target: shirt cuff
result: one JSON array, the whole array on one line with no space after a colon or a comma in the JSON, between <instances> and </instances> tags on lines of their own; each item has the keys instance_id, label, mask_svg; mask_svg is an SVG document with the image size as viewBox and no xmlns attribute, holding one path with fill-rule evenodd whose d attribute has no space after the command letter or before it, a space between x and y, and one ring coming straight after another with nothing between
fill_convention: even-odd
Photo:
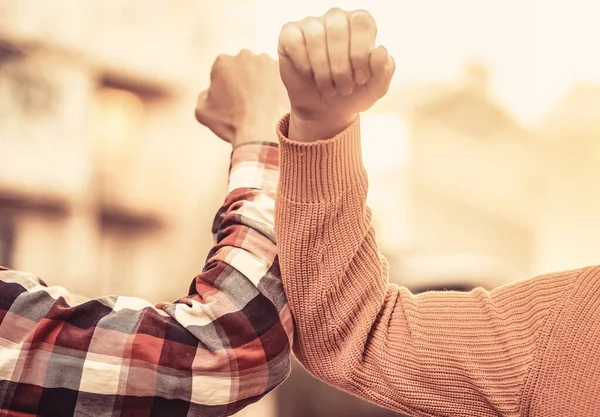
<instances>
[{"instance_id":1,"label":"shirt cuff","mask_svg":"<svg viewBox=\"0 0 600 417\"><path fill-rule=\"evenodd\" d=\"M360 119L358 118L342 132L330 139L326 139L308 143L293 141L288 138L289 122L289 114L280 119L277 129L280 142L281 160L281 175L279 192L281 197L291 201L306 203L325 202L333 201L343 194L345 190L358 184L367 185L367 176L362 159L360 132Z\"/></svg>"},{"instance_id":2,"label":"shirt cuff","mask_svg":"<svg viewBox=\"0 0 600 417\"><path fill-rule=\"evenodd\" d=\"M279 149L277 143L269 142L251 142L235 147L232 153L229 178L228 193L240 188L251 188L260 189L275 193L276 191L279 178Z\"/></svg>"}]
</instances>

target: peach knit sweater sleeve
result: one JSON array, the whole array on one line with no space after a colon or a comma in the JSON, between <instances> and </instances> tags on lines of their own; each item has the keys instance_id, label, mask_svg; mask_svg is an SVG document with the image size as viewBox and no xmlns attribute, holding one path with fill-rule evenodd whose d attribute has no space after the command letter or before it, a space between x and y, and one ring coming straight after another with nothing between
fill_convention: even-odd
<instances>
[{"instance_id":1,"label":"peach knit sweater sleeve","mask_svg":"<svg viewBox=\"0 0 600 417\"><path fill-rule=\"evenodd\" d=\"M295 354L302 364L317 377L337 387L396 411L418 416L600 416L600 268L596 267L547 275L501 287L489 292L479 288L469 292L429 292L414 296L406 288L389 284L387 264L378 251L369 209L366 205L367 177L361 160L359 120L333 139L306 144L286 139L289 120L286 116L278 126L281 145L281 172L276 213L276 230L283 281L296 326Z\"/></svg>"}]
</instances>

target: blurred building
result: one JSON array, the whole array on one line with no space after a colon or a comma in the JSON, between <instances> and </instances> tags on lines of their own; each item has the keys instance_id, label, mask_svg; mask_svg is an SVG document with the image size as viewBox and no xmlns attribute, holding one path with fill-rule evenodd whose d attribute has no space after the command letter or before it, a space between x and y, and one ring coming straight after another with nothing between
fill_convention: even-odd
<instances>
[{"instance_id":1,"label":"blurred building","mask_svg":"<svg viewBox=\"0 0 600 417\"><path fill-rule=\"evenodd\" d=\"M488 92L488 74L485 68L475 64L465 66L463 77L444 84L416 85L393 89L372 111L376 113L395 113L410 134L388 141L402 140L407 142L408 155L404 164L390 169L381 178L382 183L374 186L372 200L387 201L387 211L374 206L380 240L392 265L392 272L397 282L415 289L441 285L452 286L482 285L489 288L524 277L531 270L534 242L534 231L531 227L533 212L531 201L532 191L530 133L520 126L505 108L494 100ZM398 213L402 213L401 230L393 230L398 220Z\"/></svg>"},{"instance_id":2,"label":"blurred building","mask_svg":"<svg viewBox=\"0 0 600 417\"><path fill-rule=\"evenodd\" d=\"M156 2L114 1L77 2L63 1L44 3L17 0L0 3L0 203L2 239L0 246L0 261L15 268L33 271L53 283L90 296L116 292L144 297L152 300L173 299L183 296L193 275L201 270L211 242L210 228L213 216L224 195L229 149L196 123L193 114L196 94L208 85L208 74L216 48L199 47L210 33L210 9L191 1Z\"/></svg>"},{"instance_id":3,"label":"blurred building","mask_svg":"<svg viewBox=\"0 0 600 417\"><path fill-rule=\"evenodd\" d=\"M467 290L476 286L491 288L525 277L533 263L534 232L532 228L528 193L531 186L531 170L528 164L530 136L501 105L494 101L487 91L487 71L478 65L467 65L462 78L442 84L413 85L393 88L384 99L362 117L363 147L366 167L370 177L369 199L381 249L390 262L391 280L416 292L434 289ZM397 415L343 393L315 380L297 364L291 377L278 391L278 410L282 417L347 417L372 416L389 417Z\"/></svg>"},{"instance_id":4,"label":"blurred building","mask_svg":"<svg viewBox=\"0 0 600 417\"><path fill-rule=\"evenodd\" d=\"M600 85L575 84L549 114L535 134L535 142L536 154L540 160L536 177L536 186L539 190L540 198L536 220L536 272L577 268L583 266L597 264L600 251L600 216L600 187L598 181L600 177Z\"/></svg>"},{"instance_id":5,"label":"blurred building","mask_svg":"<svg viewBox=\"0 0 600 417\"><path fill-rule=\"evenodd\" d=\"M374 212L378 240L391 265L391 280L416 292L448 289L467 290L476 286L491 288L541 273L580 267L597 262L600 245L599 231L600 196L596 179L600 176L600 88L587 85L575 86L538 130L529 131L520 126L505 108L490 96L487 89L487 70L477 65L466 65L463 78L446 83L395 88L363 118L363 149L370 178L369 200ZM324 417L393 416L397 414L375 407L317 381L297 364L290 379L278 390L280 415L288 417L320 416Z\"/></svg>"},{"instance_id":6,"label":"blurred building","mask_svg":"<svg viewBox=\"0 0 600 417\"><path fill-rule=\"evenodd\" d=\"M91 297L116 293L144 298L151 301L174 300L186 294L192 279L202 269L212 242L211 229L213 217L225 196L230 147L196 122L193 115L197 94L208 86L211 63L219 53L235 53L236 39L248 39L252 27L235 26L235 37L212 41L213 34L231 21L227 5L215 7L209 2L189 0L160 1L108 0L83 2L67 0L40 3L34 0L5 0L0 3L0 264L33 272L52 285L61 285L73 292ZM239 415L273 415L273 395L244 411ZM244 14L243 7L231 9Z\"/></svg>"}]
</instances>

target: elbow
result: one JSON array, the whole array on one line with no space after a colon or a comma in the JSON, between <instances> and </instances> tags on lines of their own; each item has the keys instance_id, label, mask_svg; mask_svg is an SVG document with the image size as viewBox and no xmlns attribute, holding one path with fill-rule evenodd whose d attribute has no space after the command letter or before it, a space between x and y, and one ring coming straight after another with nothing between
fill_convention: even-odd
<instances>
[{"instance_id":1,"label":"elbow","mask_svg":"<svg viewBox=\"0 0 600 417\"><path fill-rule=\"evenodd\" d=\"M268 392L276 388L280 385L287 380L291 373L291 348L288 343L286 348L280 352L278 356L270 361L268 366L269 368L269 383L267 388Z\"/></svg>"},{"instance_id":2,"label":"elbow","mask_svg":"<svg viewBox=\"0 0 600 417\"><path fill-rule=\"evenodd\" d=\"M267 389L270 391L283 383L289 376L291 372L291 358L292 348L291 343L293 336L293 329L285 329L285 327L280 321L277 326L271 329L269 333L261 337L262 348L265 356L268 370L268 385Z\"/></svg>"},{"instance_id":3,"label":"elbow","mask_svg":"<svg viewBox=\"0 0 600 417\"><path fill-rule=\"evenodd\" d=\"M248 343L231 347L230 353L220 352L212 352L213 357L210 361L215 366L210 370L198 361L194 361L198 366L193 369L194 379L198 381L198 387L192 387L192 402L199 406L209 408L204 415L214 417L223 417L235 414L246 407L258 401L285 381L291 373L291 348L286 333L282 330L273 334L264 334Z\"/></svg>"},{"instance_id":4,"label":"elbow","mask_svg":"<svg viewBox=\"0 0 600 417\"><path fill-rule=\"evenodd\" d=\"M297 359L308 372L318 379L341 389L346 389L351 385L356 367L353 364L352 358L348 351L348 346L342 343L335 343L335 338L327 337L332 335L321 334L317 336L313 334L309 335L299 335L294 345L294 353ZM331 339L331 343L327 343L327 339Z\"/></svg>"},{"instance_id":5,"label":"elbow","mask_svg":"<svg viewBox=\"0 0 600 417\"><path fill-rule=\"evenodd\" d=\"M287 336L284 332L281 336L265 338L258 341L259 346L242 349L246 352L238 355L239 383L238 391L240 395L237 402L245 406L257 401L286 381L291 372L291 348Z\"/></svg>"}]
</instances>

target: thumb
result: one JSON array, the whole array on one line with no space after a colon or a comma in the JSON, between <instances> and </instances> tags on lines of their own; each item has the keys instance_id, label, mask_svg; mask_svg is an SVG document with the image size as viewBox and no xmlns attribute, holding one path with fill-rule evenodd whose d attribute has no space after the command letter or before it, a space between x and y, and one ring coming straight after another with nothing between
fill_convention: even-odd
<instances>
[{"instance_id":1,"label":"thumb","mask_svg":"<svg viewBox=\"0 0 600 417\"><path fill-rule=\"evenodd\" d=\"M235 134L235 129L223 120L221 120L213 109L209 99L209 90L205 90L199 94L195 111L195 116L198 122L207 127L216 135L227 142L231 142Z\"/></svg>"},{"instance_id":2,"label":"thumb","mask_svg":"<svg viewBox=\"0 0 600 417\"><path fill-rule=\"evenodd\" d=\"M383 97L388 91L396 66L393 58L384 46L380 45L371 53L370 63L372 76L368 84L369 89L377 94L379 98Z\"/></svg>"},{"instance_id":3,"label":"thumb","mask_svg":"<svg viewBox=\"0 0 600 417\"><path fill-rule=\"evenodd\" d=\"M195 115L197 120L203 124L207 124L204 122L208 118L209 108L208 98L209 96L209 91L210 90L206 89L199 94L197 100L195 111Z\"/></svg>"},{"instance_id":4,"label":"thumb","mask_svg":"<svg viewBox=\"0 0 600 417\"><path fill-rule=\"evenodd\" d=\"M223 115L215 104L210 98L210 90L205 90L199 94L196 105L195 114L197 121L206 126L210 127L209 125L221 122L226 122L223 119Z\"/></svg>"}]
</instances>

